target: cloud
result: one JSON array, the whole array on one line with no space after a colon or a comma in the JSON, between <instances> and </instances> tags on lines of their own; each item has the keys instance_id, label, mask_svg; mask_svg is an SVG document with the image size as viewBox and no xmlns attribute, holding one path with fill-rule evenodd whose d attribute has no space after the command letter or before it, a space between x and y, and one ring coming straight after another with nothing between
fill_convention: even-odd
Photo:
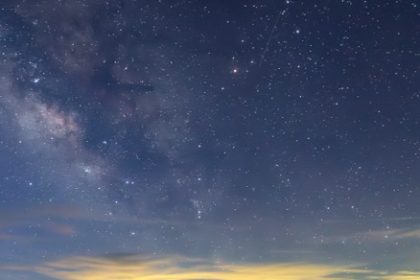
<instances>
[{"instance_id":1,"label":"cloud","mask_svg":"<svg viewBox=\"0 0 420 280\"><path fill-rule=\"evenodd\" d=\"M367 242L371 244L390 241L394 241L406 239L420 239L420 225L417 223L418 217L410 216L403 216L399 217L395 217L387 219L386 227L384 224L384 219L376 220L378 219L371 219L367 221L370 223L369 227L365 226L361 227L348 220L340 220L342 221L334 220L326 221L328 226L326 232L329 234L325 234L324 241L327 243L341 243L344 241L352 241L358 243L363 242ZM341 229L332 225L341 224L342 225Z\"/></svg>"},{"instance_id":2,"label":"cloud","mask_svg":"<svg viewBox=\"0 0 420 280\"><path fill-rule=\"evenodd\" d=\"M266 280L270 279L293 280L311 279L316 280L328 279L333 280L356 279L399 280L420 279L420 272L408 271L387 272L376 270L362 269L357 266L310 263L248 263L236 264L219 261L210 262L200 259L181 257L148 258L125 254L106 257L73 257L36 266L4 266L0 269L27 272L33 272L59 280L109 280L113 279L136 280L212 280Z\"/></svg>"},{"instance_id":3,"label":"cloud","mask_svg":"<svg viewBox=\"0 0 420 280\"><path fill-rule=\"evenodd\" d=\"M62 236L72 236L76 234L77 232L75 227L71 225L67 224L57 223L47 223L46 225L46 229L52 233Z\"/></svg>"},{"instance_id":4,"label":"cloud","mask_svg":"<svg viewBox=\"0 0 420 280\"><path fill-rule=\"evenodd\" d=\"M363 240L371 242L375 242L387 240L413 239L420 239L420 229L413 227L411 228L401 228L381 230L380 229L376 230L371 230L357 233L352 236L347 238L348 239Z\"/></svg>"},{"instance_id":5,"label":"cloud","mask_svg":"<svg viewBox=\"0 0 420 280\"><path fill-rule=\"evenodd\" d=\"M229 263L222 261L207 261L202 259L177 256L156 258L150 258L129 254L118 254L105 257L72 257L35 266L0 266L0 270L35 273L55 279L62 280L112 280L116 279L133 280L253 280L271 280L275 279L288 280L328 280L363 279L390 280L403 280L420 279L420 271L400 271L390 272L363 268L359 265L344 265L334 264L278 262L264 263Z\"/></svg>"},{"instance_id":6,"label":"cloud","mask_svg":"<svg viewBox=\"0 0 420 280\"><path fill-rule=\"evenodd\" d=\"M4 233L0 232L0 241L7 241L17 239L17 236L11 235L13 234Z\"/></svg>"},{"instance_id":7,"label":"cloud","mask_svg":"<svg viewBox=\"0 0 420 280\"><path fill-rule=\"evenodd\" d=\"M383 277L382 279L385 280L416 280L420 279L420 272L413 272L405 271L401 271L392 275L388 275Z\"/></svg>"},{"instance_id":8,"label":"cloud","mask_svg":"<svg viewBox=\"0 0 420 280\"><path fill-rule=\"evenodd\" d=\"M420 239L420 229L410 229L412 230L399 231L399 232L395 234L395 238L401 239L406 238L411 238Z\"/></svg>"},{"instance_id":9,"label":"cloud","mask_svg":"<svg viewBox=\"0 0 420 280\"><path fill-rule=\"evenodd\" d=\"M98 279L105 280L117 279L132 280L194 280L201 279L224 280L231 280L235 279L248 280L280 279L284 280L319 279L347 279L345 278L330 278L331 275L342 273L362 273L366 271L346 266L317 264L293 263L271 263L249 264L230 264L222 262L207 262L203 260L180 257L172 257L152 259L142 258L127 255L108 258L78 257L65 259L58 261L35 267L8 267L12 270L30 270L52 278L63 280L82 280L87 279L94 280Z\"/></svg>"},{"instance_id":10,"label":"cloud","mask_svg":"<svg viewBox=\"0 0 420 280\"><path fill-rule=\"evenodd\" d=\"M48 205L50 206L23 208L21 207L13 209L1 209L0 220L0 241L5 240L14 240L27 238L30 234L20 231L15 232L16 229L21 229L26 228L30 225L37 224L36 229L40 230L46 233L58 236L74 236L77 232L75 227L67 222L70 219L72 219L83 216L77 208L68 206Z\"/></svg>"}]
</instances>

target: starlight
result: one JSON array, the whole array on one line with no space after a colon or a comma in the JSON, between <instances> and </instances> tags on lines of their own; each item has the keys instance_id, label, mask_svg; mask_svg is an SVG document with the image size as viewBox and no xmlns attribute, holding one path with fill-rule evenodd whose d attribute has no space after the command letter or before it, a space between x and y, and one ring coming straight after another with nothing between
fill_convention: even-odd
<instances>
[{"instance_id":1,"label":"starlight","mask_svg":"<svg viewBox=\"0 0 420 280\"><path fill-rule=\"evenodd\" d=\"M0 9L0 279L157 279L283 280L348 278L367 279L420 279L417 256L420 245L419 207L420 147L419 11L412 1L276 1L133 1L32 1L2 0Z\"/></svg>"}]
</instances>

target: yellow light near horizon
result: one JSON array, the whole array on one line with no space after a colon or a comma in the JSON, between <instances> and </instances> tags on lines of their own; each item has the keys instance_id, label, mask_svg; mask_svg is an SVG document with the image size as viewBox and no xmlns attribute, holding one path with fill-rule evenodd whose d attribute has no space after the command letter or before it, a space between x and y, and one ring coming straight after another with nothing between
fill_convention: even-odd
<instances>
[{"instance_id":1,"label":"yellow light near horizon","mask_svg":"<svg viewBox=\"0 0 420 280\"><path fill-rule=\"evenodd\" d=\"M300 264L296 263L284 264L251 264L253 265L239 264L234 265L219 263L210 265L197 265L190 268L184 268L179 264L182 259L174 258L170 258L154 260L138 261L112 261L104 259L86 258L75 258L52 263L37 268L37 272L60 280L158 280L195 280L199 279L230 280L298 280L309 279L314 280L327 279L341 279L330 277L336 273L356 272L356 270L344 267L312 264Z\"/></svg>"},{"instance_id":2,"label":"yellow light near horizon","mask_svg":"<svg viewBox=\"0 0 420 280\"><path fill-rule=\"evenodd\" d=\"M194 259L182 257L171 257L152 259L140 259L136 257L97 258L93 257L73 257L37 266L1 266L0 270L28 271L38 273L59 280L345 280L356 279L360 276L367 279L390 280L420 280L420 272L410 271L398 271L393 273L376 270L357 269L355 265L351 266L344 266L328 264L302 263L270 263L248 264L230 264L223 262L211 262L200 259Z\"/></svg>"}]
</instances>

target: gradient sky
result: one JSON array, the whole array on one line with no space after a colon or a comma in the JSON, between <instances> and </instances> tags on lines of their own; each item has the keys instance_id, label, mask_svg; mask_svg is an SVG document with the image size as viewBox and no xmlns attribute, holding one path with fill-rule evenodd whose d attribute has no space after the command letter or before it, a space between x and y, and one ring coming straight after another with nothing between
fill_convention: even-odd
<instances>
[{"instance_id":1,"label":"gradient sky","mask_svg":"<svg viewBox=\"0 0 420 280\"><path fill-rule=\"evenodd\" d=\"M0 4L0 280L11 280L149 280L380 279L420 279L420 5L417 1L379 0L367 1L333 0L316 1L162 0L2 0Z\"/></svg>"}]
</instances>

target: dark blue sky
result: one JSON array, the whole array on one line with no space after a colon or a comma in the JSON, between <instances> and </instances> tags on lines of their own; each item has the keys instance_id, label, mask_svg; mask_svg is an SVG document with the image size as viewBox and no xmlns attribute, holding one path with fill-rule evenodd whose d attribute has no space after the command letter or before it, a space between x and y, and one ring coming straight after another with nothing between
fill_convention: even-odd
<instances>
[{"instance_id":1,"label":"dark blue sky","mask_svg":"<svg viewBox=\"0 0 420 280\"><path fill-rule=\"evenodd\" d=\"M255 268L253 279L260 279L272 263L276 272L268 277L285 279L286 267L297 272L294 279L328 279L403 279L408 275L420 278L420 78L420 10L417 1L184 1L4 0L0 8L0 279L148 279L138 267L146 266L166 280L168 276L154 266L155 262L178 271L174 279L238 279L236 274L210 274L214 271L241 271L250 265ZM190 275L195 268L201 271L204 265L208 274ZM125 275L124 268L134 269Z\"/></svg>"}]
</instances>

